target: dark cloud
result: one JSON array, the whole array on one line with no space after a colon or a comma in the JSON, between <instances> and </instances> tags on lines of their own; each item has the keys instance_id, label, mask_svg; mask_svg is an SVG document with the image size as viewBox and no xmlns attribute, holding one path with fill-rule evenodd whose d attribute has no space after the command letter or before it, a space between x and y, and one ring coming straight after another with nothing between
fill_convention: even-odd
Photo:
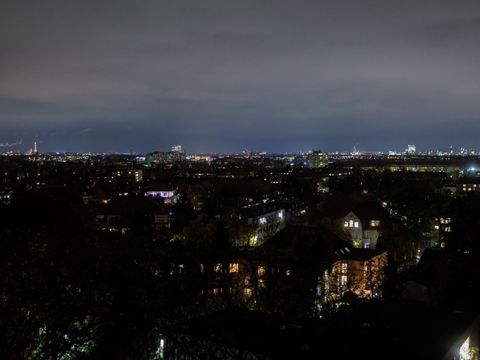
<instances>
[{"instance_id":1,"label":"dark cloud","mask_svg":"<svg viewBox=\"0 0 480 360\"><path fill-rule=\"evenodd\" d=\"M190 151L233 151L245 148L276 151L291 151L319 147L329 150L346 150L360 143L366 150L402 148L406 142L416 142L418 148L444 148L450 145L477 147L480 127L480 79L479 64L480 6L479 1L347 0L286 1L282 0L206 1L101 0L65 1L3 0L0 5L0 128L3 142L19 139L40 139L45 150L143 151L168 147L173 143L181 143Z\"/></svg>"}]
</instances>

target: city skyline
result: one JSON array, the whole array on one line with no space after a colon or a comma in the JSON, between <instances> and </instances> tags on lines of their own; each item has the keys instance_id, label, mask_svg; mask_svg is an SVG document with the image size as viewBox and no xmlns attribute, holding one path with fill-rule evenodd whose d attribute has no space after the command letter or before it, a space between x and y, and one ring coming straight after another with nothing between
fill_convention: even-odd
<instances>
[{"instance_id":1,"label":"city skyline","mask_svg":"<svg viewBox=\"0 0 480 360\"><path fill-rule=\"evenodd\" d=\"M423 144L424 148L477 147L480 130L480 74L477 69L480 56L478 44L480 5L474 1L399 2L315 1L269 1L215 2L115 1L107 0L101 4L85 2L72 4L56 1L5 1L0 12L0 45L3 50L0 65L0 143L11 144L23 139L24 144L37 140L45 151L81 151L144 152L174 143L180 143L193 152L232 152L247 148L270 152L297 151L320 147L328 151L346 151L356 146L370 152L401 148L410 143Z\"/></svg>"},{"instance_id":2,"label":"city skyline","mask_svg":"<svg viewBox=\"0 0 480 360\"><path fill-rule=\"evenodd\" d=\"M477 148L458 147L451 145L444 148L427 148L421 145L419 147L414 144L408 144L401 148L390 148L386 150L358 148L355 144L351 149L333 150L320 147L304 148L294 151L267 151L260 149L253 148L251 149L245 148L232 151L208 151L196 152L189 149L185 149L183 145L172 143L168 145L162 145L143 151L136 151L132 150L126 151L76 151L68 150L54 151L47 149L38 149L42 141L35 141L29 145L21 139L14 142L8 142L0 143L0 154L38 154L42 153L49 154L57 153L100 154L145 154L155 152L180 152L186 155L207 154L223 154L227 155L244 154L260 154L271 155L306 154L314 152L321 152L329 154L374 155L455 155L480 155Z\"/></svg>"}]
</instances>

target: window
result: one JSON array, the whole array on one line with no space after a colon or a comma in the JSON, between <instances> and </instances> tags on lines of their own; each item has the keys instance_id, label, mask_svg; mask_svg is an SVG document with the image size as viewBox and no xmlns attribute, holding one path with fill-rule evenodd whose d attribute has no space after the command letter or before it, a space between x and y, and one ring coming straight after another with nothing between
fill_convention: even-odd
<instances>
[{"instance_id":1,"label":"window","mask_svg":"<svg viewBox=\"0 0 480 360\"><path fill-rule=\"evenodd\" d=\"M213 294L216 295L218 295L222 293L222 289L220 288L214 288L213 290Z\"/></svg>"},{"instance_id":2,"label":"window","mask_svg":"<svg viewBox=\"0 0 480 360\"><path fill-rule=\"evenodd\" d=\"M222 264L220 263L218 263L214 265L214 271L218 273L220 273L222 270Z\"/></svg>"},{"instance_id":3,"label":"window","mask_svg":"<svg viewBox=\"0 0 480 360\"><path fill-rule=\"evenodd\" d=\"M237 263L230 263L229 266L229 272L232 273L237 273L239 269L239 264Z\"/></svg>"},{"instance_id":4,"label":"window","mask_svg":"<svg viewBox=\"0 0 480 360\"><path fill-rule=\"evenodd\" d=\"M349 223L349 227L352 227L350 228L354 227L354 223L353 220L350 220Z\"/></svg>"},{"instance_id":5,"label":"window","mask_svg":"<svg viewBox=\"0 0 480 360\"><path fill-rule=\"evenodd\" d=\"M252 296L253 294L253 289L251 288L244 288L243 293L244 291L244 296L247 297L247 298Z\"/></svg>"},{"instance_id":6,"label":"window","mask_svg":"<svg viewBox=\"0 0 480 360\"><path fill-rule=\"evenodd\" d=\"M347 284L347 275L341 275L341 279L340 277L341 282L341 286L346 286Z\"/></svg>"},{"instance_id":7,"label":"window","mask_svg":"<svg viewBox=\"0 0 480 360\"><path fill-rule=\"evenodd\" d=\"M341 263L341 272L342 274L346 274L347 273L348 265L347 263Z\"/></svg>"},{"instance_id":8,"label":"window","mask_svg":"<svg viewBox=\"0 0 480 360\"><path fill-rule=\"evenodd\" d=\"M378 220L371 220L370 222L370 226L372 227L376 227L380 226L380 221Z\"/></svg>"},{"instance_id":9,"label":"window","mask_svg":"<svg viewBox=\"0 0 480 360\"><path fill-rule=\"evenodd\" d=\"M256 246L257 244L258 239L258 235L256 234L254 235L252 235L249 240L250 240L250 246Z\"/></svg>"},{"instance_id":10,"label":"window","mask_svg":"<svg viewBox=\"0 0 480 360\"><path fill-rule=\"evenodd\" d=\"M345 221L344 223L344 227L348 227L349 224L348 221Z\"/></svg>"},{"instance_id":11,"label":"window","mask_svg":"<svg viewBox=\"0 0 480 360\"><path fill-rule=\"evenodd\" d=\"M266 271L266 270L265 266L258 266L257 270L257 274L259 277L263 277L265 275Z\"/></svg>"},{"instance_id":12,"label":"window","mask_svg":"<svg viewBox=\"0 0 480 360\"><path fill-rule=\"evenodd\" d=\"M329 277L328 270L325 270L323 275L324 279L324 287L325 291L324 295L325 297L325 301L327 301L327 297L329 292Z\"/></svg>"},{"instance_id":13,"label":"window","mask_svg":"<svg viewBox=\"0 0 480 360\"><path fill-rule=\"evenodd\" d=\"M359 227L359 222L355 221L354 223L354 227L357 228Z\"/></svg>"}]
</instances>

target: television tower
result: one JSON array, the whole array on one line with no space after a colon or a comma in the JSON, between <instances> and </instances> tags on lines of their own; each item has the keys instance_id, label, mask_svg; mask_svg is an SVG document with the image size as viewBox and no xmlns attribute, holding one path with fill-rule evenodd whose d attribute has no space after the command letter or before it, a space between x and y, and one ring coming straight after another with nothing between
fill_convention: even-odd
<instances>
[{"instance_id":1,"label":"television tower","mask_svg":"<svg viewBox=\"0 0 480 360\"><path fill-rule=\"evenodd\" d=\"M37 143L35 140L33 148L33 154L37 154L38 153L37 148Z\"/></svg>"}]
</instances>

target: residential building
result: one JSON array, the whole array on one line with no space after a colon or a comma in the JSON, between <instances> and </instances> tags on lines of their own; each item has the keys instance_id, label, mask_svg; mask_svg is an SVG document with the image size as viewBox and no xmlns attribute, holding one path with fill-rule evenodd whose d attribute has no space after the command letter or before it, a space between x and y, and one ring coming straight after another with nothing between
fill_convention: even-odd
<instances>
[{"instance_id":1,"label":"residential building","mask_svg":"<svg viewBox=\"0 0 480 360\"><path fill-rule=\"evenodd\" d=\"M350 211L344 216L339 219L342 227L349 235L354 247L376 249L378 238L381 236L383 223L387 216L386 212L379 204L373 203L359 204L355 209Z\"/></svg>"},{"instance_id":2,"label":"residential building","mask_svg":"<svg viewBox=\"0 0 480 360\"><path fill-rule=\"evenodd\" d=\"M307 155L307 163L309 168L322 168L328 165L328 156L327 154L320 151L313 151Z\"/></svg>"},{"instance_id":3,"label":"residential building","mask_svg":"<svg viewBox=\"0 0 480 360\"><path fill-rule=\"evenodd\" d=\"M285 205L271 201L265 201L267 202L248 205L241 209L241 219L246 220L247 223L253 230L250 246L256 246L260 245L286 226L286 215L285 208L280 206Z\"/></svg>"}]
</instances>

